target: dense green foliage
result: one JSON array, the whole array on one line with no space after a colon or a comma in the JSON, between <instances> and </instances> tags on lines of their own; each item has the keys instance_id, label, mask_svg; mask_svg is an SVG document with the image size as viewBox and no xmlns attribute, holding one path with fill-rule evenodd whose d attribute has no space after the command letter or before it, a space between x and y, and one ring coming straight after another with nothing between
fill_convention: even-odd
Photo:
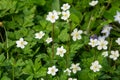
<instances>
[{"instance_id":1,"label":"dense green foliage","mask_svg":"<svg viewBox=\"0 0 120 80\"><path fill-rule=\"evenodd\" d=\"M120 80L120 58L114 61L108 57L104 57L101 55L104 50L97 50L97 47L93 48L89 45L88 45L90 38L90 36L95 34L99 36L101 31L105 25L111 25L113 29L111 31L110 36L106 39L108 42L108 47L107 51L109 52L112 50L119 50L120 52L120 45L118 45L115 41L119 36L120 38L120 25L118 22L114 21L114 15L115 17L117 11L120 11L120 0L99 0L98 4L95 6L90 6L89 3L92 0L0 0L0 22L2 22L0 26L0 80L41 80L41 78L44 78L44 80L68 80L69 76L64 73L65 69L70 67L72 63L80 63L81 71L79 71L75 74L72 73L70 77L77 78L77 80ZM45 41L48 36L52 36L52 32L53 30L52 28L53 24L46 20L47 13L54 10L61 11L60 7L65 3L67 3L71 6L70 9L70 21L68 22L58 19L54 24L54 49L53 51L52 49L53 43L47 44ZM72 31L76 28L87 32L87 34L82 34L82 39L80 40L73 41L71 35ZM101 70L98 72L93 72L90 68L91 64L94 60L98 60L99 62L102 66ZM22 36L26 42L27 40L28 44L24 47L26 48L23 49L16 47L16 41L20 39ZM59 70L55 76L50 76L52 75L47 74L48 68L52 66L55 65ZM63 57L56 55L56 49L60 46L64 46L64 47L67 51ZM34 34L38 32L41 31L45 32L45 36L41 39L36 39ZM54 54L53 53L54 50Z\"/></svg>"}]
</instances>

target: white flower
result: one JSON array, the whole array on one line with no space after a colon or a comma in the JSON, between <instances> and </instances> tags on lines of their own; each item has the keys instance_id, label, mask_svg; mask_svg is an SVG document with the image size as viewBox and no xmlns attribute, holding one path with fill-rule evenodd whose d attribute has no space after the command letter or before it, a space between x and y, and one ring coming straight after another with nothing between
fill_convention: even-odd
<instances>
[{"instance_id":1,"label":"white flower","mask_svg":"<svg viewBox=\"0 0 120 80\"><path fill-rule=\"evenodd\" d=\"M51 37L50 39L49 36L46 40L47 44L48 44L53 41Z\"/></svg>"},{"instance_id":2,"label":"white flower","mask_svg":"<svg viewBox=\"0 0 120 80\"><path fill-rule=\"evenodd\" d=\"M107 48L108 41L107 41L104 39L100 39L99 38L98 43L97 49L99 50L103 50L102 49L106 50Z\"/></svg>"},{"instance_id":3,"label":"white flower","mask_svg":"<svg viewBox=\"0 0 120 80\"><path fill-rule=\"evenodd\" d=\"M77 71L81 71L81 68L79 67L79 63L75 64L74 63L70 65L72 66L69 68L73 70L71 71L75 74Z\"/></svg>"},{"instance_id":4,"label":"white flower","mask_svg":"<svg viewBox=\"0 0 120 80\"><path fill-rule=\"evenodd\" d=\"M90 39L90 41L91 42L87 43L93 47L97 46L98 44L98 40L96 39Z\"/></svg>"},{"instance_id":5,"label":"white flower","mask_svg":"<svg viewBox=\"0 0 120 80\"><path fill-rule=\"evenodd\" d=\"M44 80L42 77L41 80Z\"/></svg>"},{"instance_id":6,"label":"white flower","mask_svg":"<svg viewBox=\"0 0 120 80\"><path fill-rule=\"evenodd\" d=\"M63 71L66 73L68 73L66 74L70 76L71 72L71 70L67 68L67 69Z\"/></svg>"},{"instance_id":7,"label":"white flower","mask_svg":"<svg viewBox=\"0 0 120 80\"><path fill-rule=\"evenodd\" d=\"M66 49L63 48L63 46L59 47L61 48L57 48L57 52L56 55L60 55L62 58L66 52Z\"/></svg>"},{"instance_id":8,"label":"white flower","mask_svg":"<svg viewBox=\"0 0 120 80\"><path fill-rule=\"evenodd\" d=\"M75 78L68 78L68 80L78 80Z\"/></svg>"},{"instance_id":9,"label":"white flower","mask_svg":"<svg viewBox=\"0 0 120 80\"><path fill-rule=\"evenodd\" d=\"M29 43L23 40L25 39L21 38L17 41L16 40L17 47L19 47L23 49L25 46L26 45Z\"/></svg>"},{"instance_id":10,"label":"white flower","mask_svg":"<svg viewBox=\"0 0 120 80\"><path fill-rule=\"evenodd\" d=\"M67 11L63 11L62 14L62 15L61 19L65 20L69 20L68 19L70 15L70 13L67 9Z\"/></svg>"},{"instance_id":11,"label":"white flower","mask_svg":"<svg viewBox=\"0 0 120 80\"><path fill-rule=\"evenodd\" d=\"M105 36L100 36L99 35L98 40L105 40Z\"/></svg>"},{"instance_id":12,"label":"white flower","mask_svg":"<svg viewBox=\"0 0 120 80\"><path fill-rule=\"evenodd\" d=\"M106 33L111 32L109 31L113 28L111 26L107 25L106 25L102 28L104 29L100 32L102 33Z\"/></svg>"},{"instance_id":13,"label":"white flower","mask_svg":"<svg viewBox=\"0 0 120 80\"><path fill-rule=\"evenodd\" d=\"M51 23L55 23L55 21L59 18L58 14L59 15L57 11L53 10L53 12L49 12L47 16L46 20L50 21Z\"/></svg>"},{"instance_id":14,"label":"white flower","mask_svg":"<svg viewBox=\"0 0 120 80\"><path fill-rule=\"evenodd\" d=\"M111 51L111 55L109 57L114 60L118 60L117 59L119 56L119 51L117 50L115 51Z\"/></svg>"},{"instance_id":15,"label":"white flower","mask_svg":"<svg viewBox=\"0 0 120 80\"><path fill-rule=\"evenodd\" d=\"M57 71L59 70L55 67L57 66L53 66L48 68L48 72L46 73L53 75L51 76L55 76Z\"/></svg>"},{"instance_id":16,"label":"white flower","mask_svg":"<svg viewBox=\"0 0 120 80\"><path fill-rule=\"evenodd\" d=\"M78 38L78 40L82 39L81 34L84 32L81 30L78 31L78 29L76 27L71 34L71 36L74 36L72 37L73 41L76 41Z\"/></svg>"},{"instance_id":17,"label":"white flower","mask_svg":"<svg viewBox=\"0 0 120 80\"><path fill-rule=\"evenodd\" d=\"M46 34L42 31L38 32L40 33L35 33L35 37L36 39L40 39Z\"/></svg>"},{"instance_id":18,"label":"white flower","mask_svg":"<svg viewBox=\"0 0 120 80\"><path fill-rule=\"evenodd\" d=\"M55 10L53 10L53 13L57 13L59 15L62 13Z\"/></svg>"},{"instance_id":19,"label":"white flower","mask_svg":"<svg viewBox=\"0 0 120 80\"><path fill-rule=\"evenodd\" d=\"M120 25L120 12L117 11L117 13L114 17L114 19L116 22L117 20Z\"/></svg>"},{"instance_id":20,"label":"white flower","mask_svg":"<svg viewBox=\"0 0 120 80\"><path fill-rule=\"evenodd\" d=\"M100 71L100 67L101 69L102 67L97 60L93 62L90 68L92 70L95 72Z\"/></svg>"},{"instance_id":21,"label":"white flower","mask_svg":"<svg viewBox=\"0 0 120 80\"><path fill-rule=\"evenodd\" d=\"M64 11L67 10L71 7L70 6L67 2L66 4L62 4L64 5L60 8Z\"/></svg>"},{"instance_id":22,"label":"white flower","mask_svg":"<svg viewBox=\"0 0 120 80\"><path fill-rule=\"evenodd\" d=\"M95 2L94 0L89 3L90 6L94 6L98 4L98 1L96 0Z\"/></svg>"},{"instance_id":23,"label":"white flower","mask_svg":"<svg viewBox=\"0 0 120 80\"><path fill-rule=\"evenodd\" d=\"M109 36L110 32L110 30L113 28L111 26L107 25L106 25L102 28L104 29L100 32L106 34L104 36L105 38Z\"/></svg>"},{"instance_id":24,"label":"white flower","mask_svg":"<svg viewBox=\"0 0 120 80\"><path fill-rule=\"evenodd\" d=\"M108 51L105 51L101 54L105 57L109 56L108 55Z\"/></svg>"},{"instance_id":25,"label":"white flower","mask_svg":"<svg viewBox=\"0 0 120 80\"><path fill-rule=\"evenodd\" d=\"M114 42L118 43L119 46L120 44L120 38L119 38Z\"/></svg>"},{"instance_id":26,"label":"white flower","mask_svg":"<svg viewBox=\"0 0 120 80\"><path fill-rule=\"evenodd\" d=\"M87 31L82 32L86 35L87 35Z\"/></svg>"}]
</instances>

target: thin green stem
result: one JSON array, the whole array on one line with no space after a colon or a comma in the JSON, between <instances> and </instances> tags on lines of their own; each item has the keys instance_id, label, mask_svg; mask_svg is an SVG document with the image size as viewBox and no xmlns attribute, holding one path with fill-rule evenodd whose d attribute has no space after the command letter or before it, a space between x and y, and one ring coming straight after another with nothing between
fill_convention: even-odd
<instances>
[{"instance_id":1,"label":"thin green stem","mask_svg":"<svg viewBox=\"0 0 120 80\"><path fill-rule=\"evenodd\" d=\"M8 37L6 28L3 26L4 30L5 30L6 42L6 49L7 55L7 59L9 59L8 47Z\"/></svg>"},{"instance_id":2,"label":"thin green stem","mask_svg":"<svg viewBox=\"0 0 120 80\"><path fill-rule=\"evenodd\" d=\"M113 39L111 37L110 44L108 50L111 51L112 43Z\"/></svg>"},{"instance_id":3,"label":"thin green stem","mask_svg":"<svg viewBox=\"0 0 120 80\"><path fill-rule=\"evenodd\" d=\"M12 67L12 80L14 80L14 64Z\"/></svg>"},{"instance_id":4,"label":"thin green stem","mask_svg":"<svg viewBox=\"0 0 120 80\"><path fill-rule=\"evenodd\" d=\"M87 28L87 34L88 34L90 30L89 31L90 27L91 21L93 18L91 15Z\"/></svg>"},{"instance_id":5,"label":"thin green stem","mask_svg":"<svg viewBox=\"0 0 120 80\"><path fill-rule=\"evenodd\" d=\"M110 6L111 0L108 0L108 5L107 3L106 9Z\"/></svg>"},{"instance_id":6,"label":"thin green stem","mask_svg":"<svg viewBox=\"0 0 120 80\"><path fill-rule=\"evenodd\" d=\"M70 48L70 44L71 38L70 39L71 35L71 22L69 22L69 41L67 42L68 50L66 56L66 67L68 67L69 61Z\"/></svg>"},{"instance_id":7,"label":"thin green stem","mask_svg":"<svg viewBox=\"0 0 120 80\"><path fill-rule=\"evenodd\" d=\"M94 60L96 60L97 56L96 49L94 55Z\"/></svg>"},{"instance_id":8,"label":"thin green stem","mask_svg":"<svg viewBox=\"0 0 120 80\"><path fill-rule=\"evenodd\" d=\"M4 41L4 40L0 31L0 36L2 40L3 43Z\"/></svg>"},{"instance_id":9,"label":"thin green stem","mask_svg":"<svg viewBox=\"0 0 120 80\"><path fill-rule=\"evenodd\" d=\"M52 41L53 39L52 44L52 59L54 59L54 22L52 25Z\"/></svg>"},{"instance_id":10,"label":"thin green stem","mask_svg":"<svg viewBox=\"0 0 120 80\"><path fill-rule=\"evenodd\" d=\"M70 45L71 37L70 39L71 35L71 22L69 22L70 31L69 32L69 36L68 47L68 54L70 54Z\"/></svg>"}]
</instances>

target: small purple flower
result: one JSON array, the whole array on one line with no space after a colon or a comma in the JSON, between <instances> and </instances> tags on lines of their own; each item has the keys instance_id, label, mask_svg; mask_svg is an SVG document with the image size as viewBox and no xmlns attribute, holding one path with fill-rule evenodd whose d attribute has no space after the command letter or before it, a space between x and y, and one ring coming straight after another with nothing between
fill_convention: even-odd
<instances>
[{"instance_id":1,"label":"small purple flower","mask_svg":"<svg viewBox=\"0 0 120 80\"><path fill-rule=\"evenodd\" d=\"M98 39L98 36L95 34L94 34L90 36L90 39Z\"/></svg>"}]
</instances>

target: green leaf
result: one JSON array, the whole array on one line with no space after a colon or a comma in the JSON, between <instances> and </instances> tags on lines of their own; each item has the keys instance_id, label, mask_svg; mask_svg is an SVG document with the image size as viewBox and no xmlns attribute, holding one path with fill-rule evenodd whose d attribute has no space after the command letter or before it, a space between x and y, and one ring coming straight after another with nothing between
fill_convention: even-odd
<instances>
[{"instance_id":1,"label":"green leaf","mask_svg":"<svg viewBox=\"0 0 120 80\"><path fill-rule=\"evenodd\" d=\"M55 10L60 11L60 5L59 0L53 0L52 6L52 10Z\"/></svg>"},{"instance_id":2,"label":"green leaf","mask_svg":"<svg viewBox=\"0 0 120 80\"><path fill-rule=\"evenodd\" d=\"M100 78L100 79L104 79L105 80L106 79L110 79L111 77L111 76L107 74L103 74Z\"/></svg>"},{"instance_id":3,"label":"green leaf","mask_svg":"<svg viewBox=\"0 0 120 80\"><path fill-rule=\"evenodd\" d=\"M22 70L24 74L33 75L32 67L30 65L26 65L25 69L24 67L23 69L24 70Z\"/></svg>"},{"instance_id":4,"label":"green leaf","mask_svg":"<svg viewBox=\"0 0 120 80\"><path fill-rule=\"evenodd\" d=\"M67 3L72 3L74 1L72 0L61 0Z\"/></svg>"},{"instance_id":5,"label":"green leaf","mask_svg":"<svg viewBox=\"0 0 120 80\"><path fill-rule=\"evenodd\" d=\"M83 17L82 13L79 11L74 7L73 6L70 10L71 14L70 13L70 18L72 21L73 22L79 24L81 21Z\"/></svg>"},{"instance_id":6,"label":"green leaf","mask_svg":"<svg viewBox=\"0 0 120 80\"><path fill-rule=\"evenodd\" d=\"M5 59L5 58L4 54L1 54L0 57L0 66L2 64Z\"/></svg>"},{"instance_id":7,"label":"green leaf","mask_svg":"<svg viewBox=\"0 0 120 80\"><path fill-rule=\"evenodd\" d=\"M60 76L60 80L67 80L67 75L65 74L63 74Z\"/></svg>"},{"instance_id":8,"label":"green leaf","mask_svg":"<svg viewBox=\"0 0 120 80\"><path fill-rule=\"evenodd\" d=\"M88 75L89 71L90 70L83 70L79 73L79 77L78 75L79 79L84 80L93 80L91 79L90 79Z\"/></svg>"},{"instance_id":9,"label":"green leaf","mask_svg":"<svg viewBox=\"0 0 120 80\"><path fill-rule=\"evenodd\" d=\"M33 76L31 76L33 75L29 76L26 80L33 80Z\"/></svg>"},{"instance_id":10,"label":"green leaf","mask_svg":"<svg viewBox=\"0 0 120 80\"><path fill-rule=\"evenodd\" d=\"M81 21L79 19L75 14L71 13L70 18L73 22L78 23Z\"/></svg>"},{"instance_id":11,"label":"green leaf","mask_svg":"<svg viewBox=\"0 0 120 80\"><path fill-rule=\"evenodd\" d=\"M41 19L40 24L44 30L46 28L47 22L46 20L42 20Z\"/></svg>"},{"instance_id":12,"label":"green leaf","mask_svg":"<svg viewBox=\"0 0 120 80\"><path fill-rule=\"evenodd\" d=\"M69 40L69 34L66 32L68 32L67 29L64 29L64 31L63 29L58 37L60 40L60 41L64 42Z\"/></svg>"},{"instance_id":13,"label":"green leaf","mask_svg":"<svg viewBox=\"0 0 120 80\"><path fill-rule=\"evenodd\" d=\"M6 76L4 76L0 79L3 80L12 80Z\"/></svg>"},{"instance_id":14,"label":"green leaf","mask_svg":"<svg viewBox=\"0 0 120 80\"><path fill-rule=\"evenodd\" d=\"M77 42L73 44L71 44L70 49L70 53L73 53L71 54L76 53L76 50L81 49L79 48L83 47L84 44L79 44L81 43Z\"/></svg>"},{"instance_id":15,"label":"green leaf","mask_svg":"<svg viewBox=\"0 0 120 80\"><path fill-rule=\"evenodd\" d=\"M24 66L25 64L23 60L21 59L19 59L16 63L17 68L19 66Z\"/></svg>"},{"instance_id":16,"label":"green leaf","mask_svg":"<svg viewBox=\"0 0 120 80\"><path fill-rule=\"evenodd\" d=\"M41 77L46 76L47 68L42 67L42 68L39 69L35 74L35 78L37 78Z\"/></svg>"},{"instance_id":17,"label":"green leaf","mask_svg":"<svg viewBox=\"0 0 120 80\"><path fill-rule=\"evenodd\" d=\"M24 74L33 75L33 64L32 60L27 60L25 61L26 65L23 69L24 70L22 70Z\"/></svg>"},{"instance_id":18,"label":"green leaf","mask_svg":"<svg viewBox=\"0 0 120 80\"><path fill-rule=\"evenodd\" d=\"M46 2L45 0L32 0L33 2L34 3L41 6L44 6Z\"/></svg>"},{"instance_id":19,"label":"green leaf","mask_svg":"<svg viewBox=\"0 0 120 80\"><path fill-rule=\"evenodd\" d=\"M38 71L41 65L39 56L38 58L35 59L34 67L33 67L35 72Z\"/></svg>"},{"instance_id":20,"label":"green leaf","mask_svg":"<svg viewBox=\"0 0 120 80\"><path fill-rule=\"evenodd\" d=\"M36 6L33 6L31 9L25 8L23 12L24 12L25 17L24 18L24 22L22 26L25 27L33 26L34 25L33 21L34 15L35 9L36 11Z\"/></svg>"}]
</instances>

